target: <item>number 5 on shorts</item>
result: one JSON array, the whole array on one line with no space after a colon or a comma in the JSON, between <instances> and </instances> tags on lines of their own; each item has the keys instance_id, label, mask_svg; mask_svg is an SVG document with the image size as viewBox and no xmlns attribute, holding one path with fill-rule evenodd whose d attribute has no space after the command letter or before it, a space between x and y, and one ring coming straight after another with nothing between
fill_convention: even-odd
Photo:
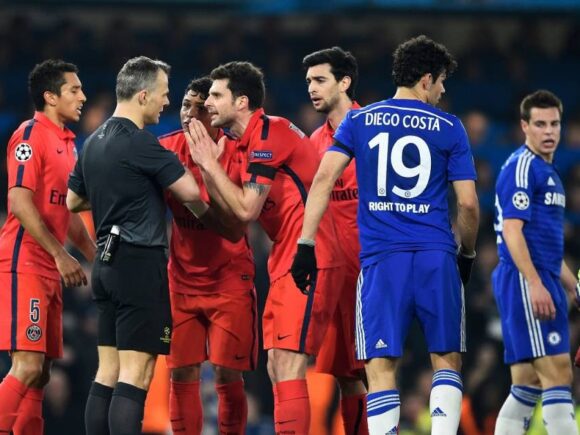
<instances>
[{"instance_id":1,"label":"number 5 on shorts","mask_svg":"<svg viewBox=\"0 0 580 435\"><path fill-rule=\"evenodd\" d=\"M35 298L31 298L30 301L30 321L37 324L40 319L40 310L39 303L40 305L40 300Z\"/></svg>"}]
</instances>

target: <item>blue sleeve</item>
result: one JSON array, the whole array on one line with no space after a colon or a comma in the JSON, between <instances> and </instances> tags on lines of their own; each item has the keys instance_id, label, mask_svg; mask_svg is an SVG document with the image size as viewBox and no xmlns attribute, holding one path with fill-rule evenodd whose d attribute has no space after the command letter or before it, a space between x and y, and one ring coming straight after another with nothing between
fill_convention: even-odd
<instances>
[{"instance_id":1,"label":"blue sleeve","mask_svg":"<svg viewBox=\"0 0 580 435\"><path fill-rule=\"evenodd\" d=\"M477 180L474 161L467 134L462 124L459 120L456 120L456 125L454 126L456 134L455 135L456 138L450 151L450 155L448 165L448 181L465 180Z\"/></svg>"},{"instance_id":2,"label":"blue sleeve","mask_svg":"<svg viewBox=\"0 0 580 435\"><path fill-rule=\"evenodd\" d=\"M532 216L532 202L535 179L531 166L531 164L526 167L517 162L522 159L516 159L504 167L498 179L496 187L497 199L502 211L502 215L503 219L510 218L522 220L526 222L530 221Z\"/></svg>"},{"instance_id":3,"label":"blue sleeve","mask_svg":"<svg viewBox=\"0 0 580 435\"><path fill-rule=\"evenodd\" d=\"M334 137L335 142L329 147L327 151L337 151L347 155L351 158L355 156L355 149L354 144L355 144L353 131L354 123L352 120L352 113L357 111L349 111L336 130Z\"/></svg>"}]
</instances>

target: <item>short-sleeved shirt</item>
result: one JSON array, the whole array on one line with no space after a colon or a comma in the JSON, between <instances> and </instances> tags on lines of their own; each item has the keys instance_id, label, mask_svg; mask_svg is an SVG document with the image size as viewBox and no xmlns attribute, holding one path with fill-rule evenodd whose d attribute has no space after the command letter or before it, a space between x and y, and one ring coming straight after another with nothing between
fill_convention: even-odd
<instances>
[{"instance_id":1,"label":"short-sleeved shirt","mask_svg":"<svg viewBox=\"0 0 580 435\"><path fill-rule=\"evenodd\" d=\"M15 187L23 187L33 191L33 202L47 228L62 245L65 241L70 218L70 214L66 206L66 199L68 175L74 166L76 159L74 140L75 135L67 128L61 128L40 112L36 112L34 118L21 124L13 134L7 146L8 189ZM44 276L52 279L61 280L53 258L24 228L9 208L7 219L0 233L0 272L8 272L29 273Z\"/></svg>"},{"instance_id":2,"label":"short-sleeved shirt","mask_svg":"<svg viewBox=\"0 0 580 435\"><path fill-rule=\"evenodd\" d=\"M167 247L166 223L166 206L164 200L163 190L183 176L185 169L174 154L162 147L156 137L149 132L140 128L127 118L112 117L97 129L85 142L82 153L69 180L69 188L77 194L88 199L91 204L96 231L97 240L104 240L113 225L121 226L121 240L136 245L153 247L158 246Z\"/></svg>"},{"instance_id":3,"label":"short-sleeved shirt","mask_svg":"<svg viewBox=\"0 0 580 435\"><path fill-rule=\"evenodd\" d=\"M253 286L254 268L253 257L246 237L235 243L227 240L208 228L177 200L167 193L167 202L173 214L169 264L168 268L172 291L188 294L198 294L212 291L216 292L232 289L246 289ZM180 130L166 135L159 138L161 145L174 153L191 172L200 187L201 199L210 202L199 167L192 162L184 133ZM240 170L235 142L224 138L225 142L224 152L220 158L220 162L231 180L241 187ZM220 130L218 140L224 135Z\"/></svg>"},{"instance_id":4,"label":"short-sleeved shirt","mask_svg":"<svg viewBox=\"0 0 580 435\"><path fill-rule=\"evenodd\" d=\"M358 265L358 255L360 251L360 246L358 236L357 216L358 200L358 187L356 179L356 170L354 161L351 161L342 174L337 180L331 194L329 208L332 214L336 227L340 229L337 233L340 240L340 246L342 250L348 258L354 256ZM315 146L319 153L321 158L334 141L333 136L335 131L328 120L311 134L310 139ZM361 108L355 101L352 106L352 110Z\"/></svg>"},{"instance_id":5,"label":"short-sleeved shirt","mask_svg":"<svg viewBox=\"0 0 580 435\"><path fill-rule=\"evenodd\" d=\"M336 143L329 149L355 158L359 195L358 222L361 245L361 262L363 266L375 263L390 253L399 251L440 250L455 252L456 244L452 233L448 207L448 182L460 180L476 180L473 159L466 133L459 119L419 100L389 99L348 113L334 135Z\"/></svg>"},{"instance_id":6,"label":"short-sleeved shirt","mask_svg":"<svg viewBox=\"0 0 580 435\"><path fill-rule=\"evenodd\" d=\"M526 146L522 145L508 159L503 166L496 182L495 225L498 249L500 260L515 267L513 260L505 243L502 235L504 219L519 219L524 221L523 232L534 266L538 269L547 270L560 277L564 250L564 236L563 229L566 198L564 188L559 175L554 165L545 161L534 153Z\"/></svg>"},{"instance_id":7,"label":"short-sleeved shirt","mask_svg":"<svg viewBox=\"0 0 580 435\"><path fill-rule=\"evenodd\" d=\"M317 151L304 133L288 120L284 118L266 115L261 108L253 114L243 136L239 139L238 147L245 152L241 154L242 158L242 183L252 182L272 186L259 217L259 222L273 242L273 246L268 265L271 282L288 273L296 250L296 244L301 234L306 198L319 164L320 158ZM331 215L327 213L321 222L316 241L317 264L319 268L339 267L342 263L336 242L336 235Z\"/></svg>"}]
</instances>

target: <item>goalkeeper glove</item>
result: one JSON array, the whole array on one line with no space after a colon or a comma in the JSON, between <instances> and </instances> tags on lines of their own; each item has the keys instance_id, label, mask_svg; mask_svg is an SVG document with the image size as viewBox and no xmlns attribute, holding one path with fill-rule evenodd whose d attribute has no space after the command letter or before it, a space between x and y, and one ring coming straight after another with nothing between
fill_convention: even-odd
<instances>
[{"instance_id":1,"label":"goalkeeper glove","mask_svg":"<svg viewBox=\"0 0 580 435\"><path fill-rule=\"evenodd\" d=\"M475 251L473 254L467 255L464 253L462 247L460 246L457 253L457 262L461 280L463 286L466 286L470 279L473 265L476 255Z\"/></svg>"},{"instance_id":2,"label":"goalkeeper glove","mask_svg":"<svg viewBox=\"0 0 580 435\"><path fill-rule=\"evenodd\" d=\"M308 294L313 285L315 284L317 272L317 264L316 260L314 242L309 240L303 240L301 238L298 242L298 248L291 267L291 273L296 285L304 295Z\"/></svg>"}]
</instances>

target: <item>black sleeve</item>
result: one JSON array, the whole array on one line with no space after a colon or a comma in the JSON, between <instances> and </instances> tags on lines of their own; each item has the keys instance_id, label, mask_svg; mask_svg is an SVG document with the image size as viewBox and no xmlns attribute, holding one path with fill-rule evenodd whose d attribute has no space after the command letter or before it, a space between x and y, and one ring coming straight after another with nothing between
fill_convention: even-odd
<instances>
[{"instance_id":1,"label":"black sleeve","mask_svg":"<svg viewBox=\"0 0 580 435\"><path fill-rule=\"evenodd\" d=\"M161 146L157 139L148 132L143 132L136 137L138 150L134 164L147 175L155 179L158 184L164 189L172 184L185 174L185 169L175 154Z\"/></svg>"},{"instance_id":2,"label":"black sleeve","mask_svg":"<svg viewBox=\"0 0 580 435\"><path fill-rule=\"evenodd\" d=\"M82 168L81 158L79 158L76 163L74 168L72 172L70 173L68 183L68 188L74 192L78 195L87 198L86 188Z\"/></svg>"}]
</instances>

